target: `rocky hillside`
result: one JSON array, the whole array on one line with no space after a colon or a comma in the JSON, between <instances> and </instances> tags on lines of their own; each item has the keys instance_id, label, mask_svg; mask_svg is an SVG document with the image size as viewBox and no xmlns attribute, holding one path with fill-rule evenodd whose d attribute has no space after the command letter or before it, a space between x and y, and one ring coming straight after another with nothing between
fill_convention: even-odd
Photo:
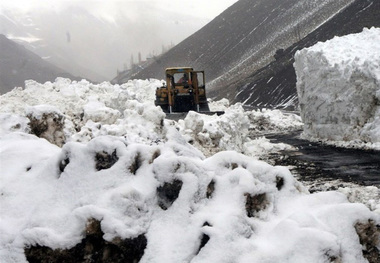
<instances>
[{"instance_id":1,"label":"rocky hillside","mask_svg":"<svg viewBox=\"0 0 380 263\"><path fill-rule=\"evenodd\" d=\"M379 23L378 1L373 0L303 1L291 0L277 1L273 0L252 2L248 0L240 0L203 28L157 59L157 61L133 77L138 78L163 78L164 68L171 66L192 66L197 69L205 69L209 85L209 95L218 98L226 97L235 102L239 101L251 106L294 105L295 85L295 75L287 71L295 71L286 67L292 64L292 57L297 49L340 35L361 31L363 27L371 27ZM279 85L278 80L271 79L275 75L270 73L276 66L276 77L288 79L290 84L285 87ZM272 92L267 90L267 82L271 84ZM266 78L260 77L265 72ZM120 82L126 81L119 78ZM253 88L255 93L251 95Z\"/></svg>"},{"instance_id":2,"label":"rocky hillside","mask_svg":"<svg viewBox=\"0 0 380 263\"><path fill-rule=\"evenodd\" d=\"M28 79L32 79L40 82L53 81L58 77L66 77L74 80L78 79L65 71L45 61L37 55L11 40L7 39L4 35L0 35L0 94L3 94L11 90L15 87L24 87L24 81Z\"/></svg>"}]
</instances>

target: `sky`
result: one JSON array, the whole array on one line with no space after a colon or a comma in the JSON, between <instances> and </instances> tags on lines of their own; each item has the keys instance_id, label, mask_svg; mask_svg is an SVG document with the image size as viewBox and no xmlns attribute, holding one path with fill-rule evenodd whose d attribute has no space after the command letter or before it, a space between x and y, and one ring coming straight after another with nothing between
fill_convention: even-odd
<instances>
[{"instance_id":1,"label":"sky","mask_svg":"<svg viewBox=\"0 0 380 263\"><path fill-rule=\"evenodd\" d=\"M211 20L231 5L239 0L193 0L189 1L173 0L95 0L20 0L0 0L0 6L15 7L25 10L32 8L39 7L50 8L56 10L58 10L68 5L76 5L85 6L92 9L95 12L111 14L118 11L118 5L128 3L132 5L137 5L144 4L147 8L150 6L160 7L160 9L170 11L175 11L179 13L192 13L197 16L203 17Z\"/></svg>"}]
</instances>

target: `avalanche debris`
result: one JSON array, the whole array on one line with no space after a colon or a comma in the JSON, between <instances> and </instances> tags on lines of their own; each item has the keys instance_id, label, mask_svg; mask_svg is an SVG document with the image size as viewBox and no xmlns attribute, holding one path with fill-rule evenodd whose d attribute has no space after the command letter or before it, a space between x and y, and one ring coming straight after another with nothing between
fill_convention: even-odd
<instances>
[{"instance_id":1,"label":"avalanche debris","mask_svg":"<svg viewBox=\"0 0 380 263\"><path fill-rule=\"evenodd\" d=\"M25 90L16 89L0 97L0 143L1 176L0 195L0 262L48 261L52 258L75 259L82 263L91 260L114 260L115 256L148 262L322 262L337 260L344 262L366 262L360 240L368 244L368 253L376 252L380 245L357 233L368 228L378 235L373 225L380 224L380 214L371 211L365 205L349 203L344 193L334 192L309 194L305 187L294 178L288 169L256 160L271 147L263 146L260 154L249 135L251 129L250 118L263 114L269 131L273 131L276 119L267 115L281 116L275 112L245 112L240 105L231 105L223 116L205 116L191 112L183 121L175 122L164 119L165 115L159 107L155 107L151 95L160 82L155 80L132 81L122 85L96 84L59 79L54 83L28 82ZM26 117L31 111L41 117L59 112L66 140L61 147L34 135ZM300 120L293 116L294 124L281 129L299 129Z\"/></svg>"}]
</instances>

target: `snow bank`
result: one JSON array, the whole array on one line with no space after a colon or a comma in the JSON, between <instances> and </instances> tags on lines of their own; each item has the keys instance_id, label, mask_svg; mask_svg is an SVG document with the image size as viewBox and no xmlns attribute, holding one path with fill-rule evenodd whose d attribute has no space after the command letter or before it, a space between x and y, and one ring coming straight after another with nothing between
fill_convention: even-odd
<instances>
[{"instance_id":1,"label":"snow bank","mask_svg":"<svg viewBox=\"0 0 380 263\"><path fill-rule=\"evenodd\" d=\"M358 145L380 149L380 28L364 29L362 33L354 34L341 37L336 37L324 43L318 43L312 47L296 52L294 65L297 75L297 86L302 118L305 123L303 137L308 138L315 138L330 141L344 141L346 145Z\"/></svg>"},{"instance_id":2,"label":"snow bank","mask_svg":"<svg viewBox=\"0 0 380 263\"><path fill-rule=\"evenodd\" d=\"M232 262L307 262L324 262L332 258L340 258L344 262L365 262L354 226L358 222L365 222L371 219L380 222L378 216L370 211L363 205L349 203L343 194L333 192L308 195L302 187L285 168L272 166L235 152L222 152L203 160L202 156L173 137L168 143L162 145L128 144L122 139L109 136L99 136L85 145L75 142L67 143L62 149L34 136L17 133L12 133L2 137L1 160L8 165L2 169L0 239L0 258L2 262L25 262L23 247L38 245L54 248L71 248L82 240L87 221L93 218L101 221L101 228L107 241L145 235L148 241L141 262ZM159 187L177 180L182 182L178 195L172 203L162 199L158 193ZM118 160L109 167L99 166L98 153L114 153ZM209 241L199 251L202 235L208 235Z\"/></svg>"},{"instance_id":3,"label":"snow bank","mask_svg":"<svg viewBox=\"0 0 380 263\"><path fill-rule=\"evenodd\" d=\"M223 150L234 150L259 159L268 160L267 156L273 152L292 148L288 145L272 143L264 137L265 133L276 132L286 132L298 130L303 126L299 117L293 114L285 114L280 111L261 110L245 111L240 104L230 106L229 101L225 99L210 103L210 109L215 110L225 110L225 114L221 116L207 116L191 112L184 121L174 122L164 120L164 113L157 107L153 105L155 97L155 89L163 84L158 80L134 80L121 85L112 85L106 82L99 84L93 84L83 80L78 82L67 79L59 78L54 83L48 82L41 84L34 81L27 81L25 90L18 88L0 97L0 115L7 119L12 118L12 122L3 120L0 125L3 134L19 129L26 132L28 120L32 123L41 120L31 132L39 136L43 133L42 137L61 147L66 142L75 141L85 143L98 136L103 135L123 136L128 138L132 141L147 142L166 141L166 129L163 125L176 127L188 142L194 145L207 156ZM62 120L64 124L62 130L44 127L58 119ZM63 126L57 120L53 126ZM257 134L255 138L250 138L253 132ZM262 143L259 151L257 146Z\"/></svg>"},{"instance_id":4,"label":"snow bank","mask_svg":"<svg viewBox=\"0 0 380 263\"><path fill-rule=\"evenodd\" d=\"M92 84L85 80L77 82L62 78L58 78L54 83L48 82L41 84L34 81L27 81L25 90L19 88L7 93L0 97L0 114L5 114L2 118L12 118L8 115L12 113L13 127L4 127L10 123L5 121L0 124L3 134L10 131L16 127L25 127L25 118L31 115L41 119L42 114L57 113L64 116L64 130L66 142L73 141L86 142L100 135L125 136L133 140L137 138L141 141L153 141L162 139L164 135L162 131L162 123L165 116L161 110L154 106L153 102L155 98L154 90L163 83L157 80L134 80L122 85L112 85L106 82L99 84Z\"/></svg>"},{"instance_id":5,"label":"snow bank","mask_svg":"<svg viewBox=\"0 0 380 263\"><path fill-rule=\"evenodd\" d=\"M225 114L218 116L211 116L199 114L195 112L190 112L183 121L181 119L177 125L180 132L188 141L202 151L206 156L210 156L215 153L224 150L234 150L249 156L264 160L268 160L268 156L272 153L292 149L292 146L281 143L272 143L265 138L265 134L276 133L285 133L297 131L302 129L303 124L300 117L295 114L287 114L277 110L268 110L264 109L260 110L245 111L240 103L230 106L228 100L224 99L217 102L210 102L210 110L224 110Z\"/></svg>"},{"instance_id":6,"label":"snow bank","mask_svg":"<svg viewBox=\"0 0 380 263\"><path fill-rule=\"evenodd\" d=\"M184 135L188 135L189 136L200 145L210 150L219 151L218 149L225 150L234 150L239 152L243 152L243 145L249 140L248 135L249 121L243 109L240 105L234 105L225 111L225 114L218 117L199 114L195 112L190 112L183 121L179 121L181 127Z\"/></svg>"},{"instance_id":7,"label":"snow bank","mask_svg":"<svg viewBox=\"0 0 380 263\"><path fill-rule=\"evenodd\" d=\"M263 138L250 139L249 132L253 127L249 118L260 118L266 120L268 132L276 128L270 124L278 121L279 112L245 112L240 105L229 106L223 116L206 116L191 112L182 122L165 121L161 108L153 106L153 100L146 92L154 94L155 86L162 84L154 80L130 82L122 86L105 83L95 85L85 81L75 82L59 78L55 83L28 82L25 90L16 89L0 97L0 159L1 163L0 206L0 262L26 262L24 248L42 246L69 251L77 246L88 233L88 222L99 221L103 239L116 245L122 240L133 240L139 237L146 241L140 262L318 262L364 262L358 229L365 229L369 222L380 224L380 215L369 210L364 204L350 204L344 194L336 192L309 194L286 168L273 166L252 157L273 147ZM29 115L39 118L52 113L63 116L65 142L61 147L31 134ZM380 249L376 240L370 249ZM102 250L103 255L109 255L108 251Z\"/></svg>"},{"instance_id":8,"label":"snow bank","mask_svg":"<svg viewBox=\"0 0 380 263\"><path fill-rule=\"evenodd\" d=\"M250 130L254 131L254 133L261 133L265 134L270 133L285 133L302 130L303 126L303 121L302 123L301 117L293 113L285 113L279 110L269 110L264 108L264 109L248 112L247 114L250 120Z\"/></svg>"}]
</instances>

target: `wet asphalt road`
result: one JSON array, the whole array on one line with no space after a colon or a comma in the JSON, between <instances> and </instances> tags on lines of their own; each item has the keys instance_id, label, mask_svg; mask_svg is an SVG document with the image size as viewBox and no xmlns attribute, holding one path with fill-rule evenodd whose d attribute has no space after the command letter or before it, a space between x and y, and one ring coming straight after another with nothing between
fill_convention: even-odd
<instances>
[{"instance_id":1,"label":"wet asphalt road","mask_svg":"<svg viewBox=\"0 0 380 263\"><path fill-rule=\"evenodd\" d=\"M351 182L367 186L372 185L380 187L380 151L361 150L353 149L340 148L307 141L299 138L299 132L288 134L274 134L265 136L273 143L285 143L297 147L297 151L284 151L277 155L271 156L276 165L290 166L292 172L298 174L302 180L308 181L319 180L323 178L327 180L331 180L340 179L345 182Z\"/></svg>"}]
</instances>

